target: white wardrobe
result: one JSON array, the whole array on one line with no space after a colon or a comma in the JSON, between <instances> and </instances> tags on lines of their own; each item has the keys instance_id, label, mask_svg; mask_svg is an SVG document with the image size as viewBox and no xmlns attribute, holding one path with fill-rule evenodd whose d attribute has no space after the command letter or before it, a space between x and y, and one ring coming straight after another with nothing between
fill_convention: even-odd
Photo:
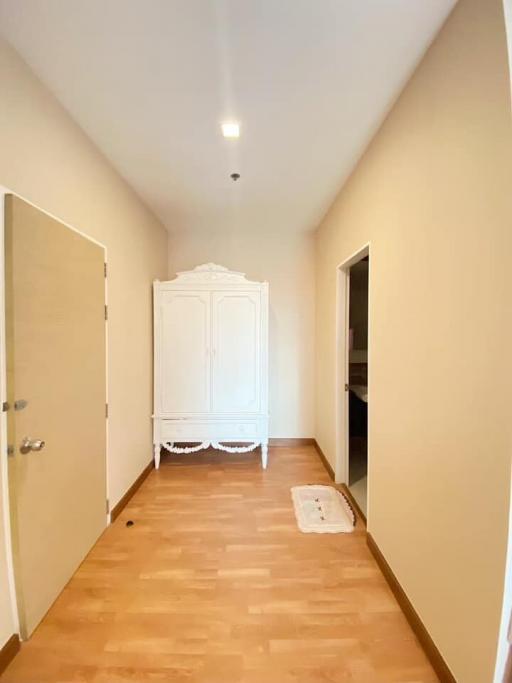
<instances>
[{"instance_id":1,"label":"white wardrobe","mask_svg":"<svg viewBox=\"0 0 512 683\"><path fill-rule=\"evenodd\" d=\"M154 391L154 447L155 467L159 467L161 447L172 453L191 453L210 446L230 452L246 452L261 446L261 458L263 469L267 466L268 440L268 283L250 282L244 275L214 264L203 264L190 271L180 272L174 280L154 283L154 347L155 368Z\"/></svg>"}]
</instances>

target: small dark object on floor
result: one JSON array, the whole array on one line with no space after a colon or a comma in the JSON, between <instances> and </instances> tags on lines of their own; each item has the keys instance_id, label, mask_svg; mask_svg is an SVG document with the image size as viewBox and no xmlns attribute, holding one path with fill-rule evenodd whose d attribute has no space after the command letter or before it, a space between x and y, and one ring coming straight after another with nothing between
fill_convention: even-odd
<instances>
[{"instance_id":1,"label":"small dark object on floor","mask_svg":"<svg viewBox=\"0 0 512 683\"><path fill-rule=\"evenodd\" d=\"M133 526L134 524L135 523L131 520L129 520L126 522L126 526L129 527Z\"/></svg>"}]
</instances>

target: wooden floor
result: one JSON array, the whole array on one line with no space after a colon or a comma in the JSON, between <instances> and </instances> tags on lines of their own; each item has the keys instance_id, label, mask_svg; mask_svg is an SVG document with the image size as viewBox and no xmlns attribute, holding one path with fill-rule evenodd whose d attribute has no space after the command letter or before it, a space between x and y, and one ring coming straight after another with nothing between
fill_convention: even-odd
<instances>
[{"instance_id":1,"label":"wooden floor","mask_svg":"<svg viewBox=\"0 0 512 683\"><path fill-rule=\"evenodd\" d=\"M169 681L177 683L431 683L437 680L366 546L364 528L359 521L355 534L302 534L297 530L290 497L290 486L305 483L330 483L313 447L271 449L269 469L263 473L255 456L190 456L175 461L165 458L160 471L152 473L115 523L108 528L34 634L1 678L2 683L55 683L86 682L105 683Z\"/></svg>"}]
</instances>

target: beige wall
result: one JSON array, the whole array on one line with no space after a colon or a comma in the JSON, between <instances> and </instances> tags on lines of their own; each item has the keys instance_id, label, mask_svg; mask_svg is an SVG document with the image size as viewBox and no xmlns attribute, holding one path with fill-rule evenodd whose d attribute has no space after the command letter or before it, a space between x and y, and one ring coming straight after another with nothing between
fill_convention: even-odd
<instances>
[{"instance_id":1,"label":"beige wall","mask_svg":"<svg viewBox=\"0 0 512 683\"><path fill-rule=\"evenodd\" d=\"M276 231L257 231L237 229L172 234L169 241L169 278L174 277L177 271L189 269L201 263L213 261L232 269L245 272L250 279L270 282L270 437L312 437L314 433L314 285L314 237L310 234L283 234Z\"/></svg>"},{"instance_id":2,"label":"beige wall","mask_svg":"<svg viewBox=\"0 0 512 683\"><path fill-rule=\"evenodd\" d=\"M509 81L502 5L498 0L461 0L320 227L317 240L317 439L332 463L335 450L335 266L370 240L370 417L369 528L460 683L490 683L495 660L506 550L511 436L510 402L511 360L512 148ZM399 334L405 323L408 335Z\"/></svg>"},{"instance_id":3,"label":"beige wall","mask_svg":"<svg viewBox=\"0 0 512 683\"><path fill-rule=\"evenodd\" d=\"M109 304L109 465L108 470L111 506L117 502L151 458L152 366L152 338L151 283L153 279L165 277L167 268L167 233L55 100L40 84L12 50L2 43L0 47L0 184L105 244L108 250L109 268L108 288ZM0 643L12 632L12 623L2 601L6 593L4 556L0 551Z\"/></svg>"}]
</instances>

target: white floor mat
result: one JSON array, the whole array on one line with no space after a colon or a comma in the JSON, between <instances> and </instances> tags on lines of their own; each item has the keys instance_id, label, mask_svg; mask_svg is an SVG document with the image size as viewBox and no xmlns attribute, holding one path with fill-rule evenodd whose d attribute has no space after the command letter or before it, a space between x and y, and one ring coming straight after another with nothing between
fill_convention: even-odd
<instances>
[{"instance_id":1,"label":"white floor mat","mask_svg":"<svg viewBox=\"0 0 512 683\"><path fill-rule=\"evenodd\" d=\"M298 527L303 533L349 533L354 530L355 516L350 505L344 495L331 486L317 485L307 485L303 486L292 487L291 491Z\"/></svg>"}]
</instances>

